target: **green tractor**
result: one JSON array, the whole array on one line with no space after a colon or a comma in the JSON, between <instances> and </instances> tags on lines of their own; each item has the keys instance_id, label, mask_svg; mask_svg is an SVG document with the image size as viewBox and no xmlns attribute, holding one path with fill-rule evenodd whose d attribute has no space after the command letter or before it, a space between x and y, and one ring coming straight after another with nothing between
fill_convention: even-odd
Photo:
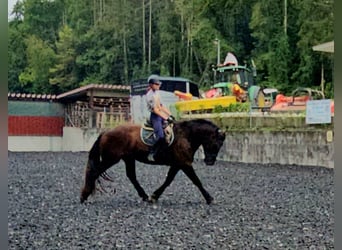
<instances>
[{"instance_id":1,"label":"green tractor","mask_svg":"<svg viewBox=\"0 0 342 250\"><path fill-rule=\"evenodd\" d=\"M213 67L215 78L215 83L212 88L204 93L204 98L213 98L223 96L236 96L237 102L251 102L251 109L262 109L270 107L277 90L271 92L267 91L265 95L263 89L259 86L255 85L254 80L256 75L256 71L255 66L253 60L252 63L253 67L251 69L246 66L238 65L237 61L235 57L232 53L228 53L224 63L221 65L217 65Z\"/></svg>"}]
</instances>

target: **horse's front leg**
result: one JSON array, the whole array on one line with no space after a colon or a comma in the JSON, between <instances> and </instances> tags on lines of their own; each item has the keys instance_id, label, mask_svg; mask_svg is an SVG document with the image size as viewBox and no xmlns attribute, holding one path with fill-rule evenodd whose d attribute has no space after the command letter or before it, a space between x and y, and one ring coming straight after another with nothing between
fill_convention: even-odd
<instances>
[{"instance_id":1,"label":"horse's front leg","mask_svg":"<svg viewBox=\"0 0 342 250\"><path fill-rule=\"evenodd\" d=\"M144 200L142 201L146 201L148 200L148 196L137 180L136 177L136 173L135 160L133 159L124 159L124 160L126 167L126 175L134 186L139 196Z\"/></svg>"},{"instance_id":2,"label":"horse's front leg","mask_svg":"<svg viewBox=\"0 0 342 250\"><path fill-rule=\"evenodd\" d=\"M167 187L168 187L173 180L177 173L178 173L179 169L178 167L171 166L168 172L165 182L155 191L154 191L149 200L154 203L155 202L157 201L166 188Z\"/></svg>"},{"instance_id":3,"label":"horse's front leg","mask_svg":"<svg viewBox=\"0 0 342 250\"><path fill-rule=\"evenodd\" d=\"M197 186L204 197L207 203L207 204L211 204L213 200L213 196L212 198L209 193L205 190L200 180L196 174L192 166L184 166L186 167L182 167L183 172L189 177L194 184L195 185Z\"/></svg>"}]
</instances>

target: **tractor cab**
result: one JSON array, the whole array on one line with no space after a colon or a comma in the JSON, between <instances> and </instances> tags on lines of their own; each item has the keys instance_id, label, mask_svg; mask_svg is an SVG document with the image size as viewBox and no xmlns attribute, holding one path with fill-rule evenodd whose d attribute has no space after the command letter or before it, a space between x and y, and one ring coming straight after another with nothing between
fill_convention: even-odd
<instances>
[{"instance_id":1,"label":"tractor cab","mask_svg":"<svg viewBox=\"0 0 342 250\"><path fill-rule=\"evenodd\" d=\"M242 88L247 89L251 86L254 85L254 78L253 74L251 70L245 66L242 66L230 65L228 66L222 66L216 67L216 79L217 84L228 83L235 83L239 84Z\"/></svg>"},{"instance_id":2,"label":"tractor cab","mask_svg":"<svg viewBox=\"0 0 342 250\"><path fill-rule=\"evenodd\" d=\"M244 102L248 101L252 103L252 107L264 107L265 103L264 99L264 95L260 87L255 85L254 78L256 75L256 71L252 60L253 67L251 69L246 66L238 65L237 59L232 53L228 53L223 64L217 65L213 67L215 78L215 83L205 94L205 98L213 98L223 96L235 96L238 102Z\"/></svg>"},{"instance_id":3,"label":"tractor cab","mask_svg":"<svg viewBox=\"0 0 342 250\"><path fill-rule=\"evenodd\" d=\"M212 87L212 89L216 89L222 96L229 96L234 95L234 86L236 93L242 93L248 91L249 87L254 86L254 81L252 71L245 66L230 65L226 66L219 66L214 68L216 75L216 83Z\"/></svg>"}]
</instances>

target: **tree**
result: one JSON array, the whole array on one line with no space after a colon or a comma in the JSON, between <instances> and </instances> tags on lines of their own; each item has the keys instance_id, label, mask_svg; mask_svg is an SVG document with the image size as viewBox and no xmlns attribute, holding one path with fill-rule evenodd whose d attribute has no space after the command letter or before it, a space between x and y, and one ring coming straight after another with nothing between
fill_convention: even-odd
<instances>
[{"instance_id":1,"label":"tree","mask_svg":"<svg viewBox=\"0 0 342 250\"><path fill-rule=\"evenodd\" d=\"M322 1L316 0L311 1L307 0L303 0L298 4L301 11L297 21L300 28L298 32L298 39L297 44L299 52L299 58L298 67L292 76L291 79L298 81L302 86L319 86L321 77L320 78L321 66L325 59L329 59L329 55L321 57L318 53L312 51L312 46L325 42L333 40L333 23L334 19L333 14L333 0ZM325 75L330 81L332 78L332 63L324 63L327 70ZM330 62L332 59L330 56Z\"/></svg>"},{"instance_id":2,"label":"tree","mask_svg":"<svg viewBox=\"0 0 342 250\"><path fill-rule=\"evenodd\" d=\"M59 39L56 45L57 49L56 56L56 64L49 69L50 75L49 83L56 86L60 92L67 91L72 89L78 87L77 79L75 69L76 65L75 64L76 54L74 48L74 43L72 34L72 30L66 25L62 27L59 33Z\"/></svg>"},{"instance_id":3,"label":"tree","mask_svg":"<svg viewBox=\"0 0 342 250\"><path fill-rule=\"evenodd\" d=\"M47 42L51 45L54 45L57 40L58 35L58 31L62 24L63 16L63 9L64 9L62 0L56 0L52 1L46 0L25 0L24 3L24 23L28 34L34 35L42 40Z\"/></svg>"},{"instance_id":4,"label":"tree","mask_svg":"<svg viewBox=\"0 0 342 250\"><path fill-rule=\"evenodd\" d=\"M26 53L26 47L25 40L26 36L21 19L21 15L16 14L13 20L9 23L8 38L9 39L8 46L8 65L9 63L8 72L8 90L11 92L26 92L26 90L19 82L19 77L20 73L24 70L27 64Z\"/></svg>"},{"instance_id":5,"label":"tree","mask_svg":"<svg viewBox=\"0 0 342 250\"><path fill-rule=\"evenodd\" d=\"M252 31L252 35L255 39L253 54L258 68L260 84L266 86L273 86L278 88L281 90L287 90L289 82L289 70L288 66L292 60L290 50L288 39L289 34L284 29L284 10L283 1L271 1L264 0L256 3L253 7L252 18L250 23L250 27Z\"/></svg>"},{"instance_id":6,"label":"tree","mask_svg":"<svg viewBox=\"0 0 342 250\"><path fill-rule=\"evenodd\" d=\"M157 24L158 30L160 34L159 47L160 45L160 53L159 57L161 72L162 75L169 75L174 76L179 75L180 71L180 67L176 64L177 58L179 36L178 34L179 20L174 11L174 6L171 2L167 2L162 6L161 10L162 16L161 14Z\"/></svg>"},{"instance_id":7,"label":"tree","mask_svg":"<svg viewBox=\"0 0 342 250\"><path fill-rule=\"evenodd\" d=\"M26 44L27 48L26 53L27 61L27 65L25 69L19 76L19 81L26 90L33 93L51 93L52 89L49 83L49 69L53 66L55 59L55 54L52 48L50 48L48 44L39 38L34 35L30 35L26 40Z\"/></svg>"},{"instance_id":8,"label":"tree","mask_svg":"<svg viewBox=\"0 0 342 250\"><path fill-rule=\"evenodd\" d=\"M61 91L89 83L129 84L132 79L145 78L152 73L186 77L199 83L201 87L207 87L213 84L213 73L211 66L217 62L218 45L213 44L217 38L220 42L219 56L222 62L227 52L233 52L237 57L240 64L249 63L252 57L256 65L258 74L257 85L273 86L287 92L298 86L320 87L322 64L325 81L332 84L332 56L311 51L312 46L333 39L333 0L273 0L166 0L162 1L142 0L25 0L17 2L14 18L9 22L9 89L20 91L26 90ZM43 58L45 65L38 66L38 57ZM45 69L46 64L51 71Z\"/></svg>"},{"instance_id":9,"label":"tree","mask_svg":"<svg viewBox=\"0 0 342 250\"><path fill-rule=\"evenodd\" d=\"M93 26L94 25L92 16L93 14L93 0L65 0L65 7L66 23L72 30L75 38L79 38L83 35L87 33Z\"/></svg>"}]
</instances>

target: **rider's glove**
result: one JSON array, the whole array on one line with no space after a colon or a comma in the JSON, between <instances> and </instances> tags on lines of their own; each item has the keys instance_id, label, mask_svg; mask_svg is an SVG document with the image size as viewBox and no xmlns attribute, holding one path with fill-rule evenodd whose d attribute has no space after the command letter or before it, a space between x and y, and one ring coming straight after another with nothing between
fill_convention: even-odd
<instances>
[{"instance_id":1,"label":"rider's glove","mask_svg":"<svg viewBox=\"0 0 342 250\"><path fill-rule=\"evenodd\" d=\"M169 123L173 123L174 122L174 118L171 114L167 119L168 124Z\"/></svg>"}]
</instances>

